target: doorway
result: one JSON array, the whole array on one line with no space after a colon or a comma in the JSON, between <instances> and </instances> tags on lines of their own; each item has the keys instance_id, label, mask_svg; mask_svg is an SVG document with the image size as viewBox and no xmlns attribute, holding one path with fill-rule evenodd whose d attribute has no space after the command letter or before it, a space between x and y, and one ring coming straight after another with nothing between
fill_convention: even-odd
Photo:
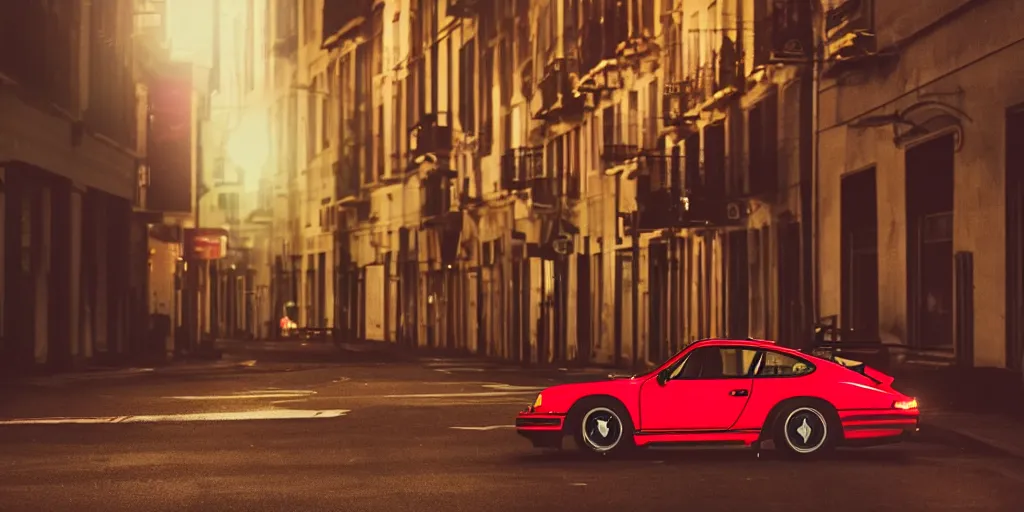
<instances>
[{"instance_id":1,"label":"doorway","mask_svg":"<svg viewBox=\"0 0 1024 512\"><path fill-rule=\"evenodd\" d=\"M876 169L872 167L843 177L841 183L841 299L842 327L873 337L878 335L879 314L877 220Z\"/></svg>"},{"instance_id":2,"label":"doorway","mask_svg":"<svg viewBox=\"0 0 1024 512\"><path fill-rule=\"evenodd\" d=\"M650 306L648 314L649 329L647 361L655 363L659 363L667 358L668 344L667 337L670 331L669 320L672 316L669 310L670 298L670 288L668 246L667 240L659 243L652 243L649 248L648 270L649 274L650 298Z\"/></svg>"},{"instance_id":3,"label":"doorway","mask_svg":"<svg viewBox=\"0 0 1024 512\"><path fill-rule=\"evenodd\" d=\"M802 321L803 310L801 296L801 235L800 222L790 219L780 222L778 227L777 252L778 269L777 274L778 334L780 344L793 348L801 348L806 342L802 335L804 328Z\"/></svg>"},{"instance_id":4,"label":"doorway","mask_svg":"<svg viewBox=\"0 0 1024 512\"><path fill-rule=\"evenodd\" d=\"M591 272L591 261L595 256L587 254L577 256L577 279L578 287L576 301L577 327L577 362L584 364L590 363L592 345L591 332L592 317L591 312L592 301ZM583 247L589 247L586 242Z\"/></svg>"},{"instance_id":5,"label":"doorway","mask_svg":"<svg viewBox=\"0 0 1024 512\"><path fill-rule=\"evenodd\" d=\"M916 146L906 151L907 270L908 286L908 327L910 343L914 348L953 351L953 245L952 241L954 156L954 135L948 134Z\"/></svg>"},{"instance_id":6,"label":"doorway","mask_svg":"<svg viewBox=\"0 0 1024 512\"><path fill-rule=\"evenodd\" d=\"M629 251L619 251L616 256L615 302L614 307L615 322L614 353L614 361L617 366L623 364L624 341L628 337L631 341L633 332L632 325L633 318L632 289L634 280L633 275L632 256ZM636 363L631 360L631 364Z\"/></svg>"},{"instance_id":7,"label":"doorway","mask_svg":"<svg viewBox=\"0 0 1024 512\"><path fill-rule=\"evenodd\" d=\"M728 306L727 313L729 330L728 336L733 338L740 339L750 336L749 329L750 293L748 239L747 230L729 232L728 237L728 283L727 294Z\"/></svg>"}]
</instances>

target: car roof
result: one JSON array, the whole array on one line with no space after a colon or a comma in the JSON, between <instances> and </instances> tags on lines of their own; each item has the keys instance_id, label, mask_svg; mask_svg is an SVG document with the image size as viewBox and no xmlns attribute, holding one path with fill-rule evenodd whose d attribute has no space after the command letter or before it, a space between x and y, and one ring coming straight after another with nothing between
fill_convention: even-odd
<instances>
[{"instance_id":1,"label":"car roof","mask_svg":"<svg viewBox=\"0 0 1024 512\"><path fill-rule=\"evenodd\" d=\"M788 354L805 357L806 355L798 350L777 345L775 341L751 338L742 339L722 338L709 338L695 341L692 345L703 345L730 346L728 345L768 349Z\"/></svg>"}]
</instances>

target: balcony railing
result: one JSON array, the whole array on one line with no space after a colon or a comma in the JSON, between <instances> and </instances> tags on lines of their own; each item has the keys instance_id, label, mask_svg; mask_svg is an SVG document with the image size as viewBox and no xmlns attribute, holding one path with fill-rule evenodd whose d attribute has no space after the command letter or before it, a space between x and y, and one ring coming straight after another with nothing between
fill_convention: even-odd
<instances>
[{"instance_id":1,"label":"balcony railing","mask_svg":"<svg viewBox=\"0 0 1024 512\"><path fill-rule=\"evenodd\" d=\"M602 160L608 165L612 167L622 165L638 156L640 151L638 146L623 144L606 144L603 149L601 155Z\"/></svg>"},{"instance_id":2,"label":"balcony railing","mask_svg":"<svg viewBox=\"0 0 1024 512\"><path fill-rule=\"evenodd\" d=\"M453 146L452 131L447 113L430 113L424 115L419 122L410 131L410 151L411 165L415 165L430 154L437 158L447 158L450 154Z\"/></svg>"},{"instance_id":3,"label":"balcony railing","mask_svg":"<svg viewBox=\"0 0 1024 512\"><path fill-rule=\"evenodd\" d=\"M539 147L528 147L524 148L515 148L508 151L502 156L502 187L506 190L523 190L529 187L530 180L543 174L543 149Z\"/></svg>"},{"instance_id":4,"label":"balcony railing","mask_svg":"<svg viewBox=\"0 0 1024 512\"><path fill-rule=\"evenodd\" d=\"M706 185L700 180L686 181L682 157L662 154L645 154L640 157L638 169L636 190L637 214L636 224L640 230L653 230L669 228L680 228L704 226L720 226L736 220L735 216L736 204L716 187Z\"/></svg>"},{"instance_id":5,"label":"balcony railing","mask_svg":"<svg viewBox=\"0 0 1024 512\"><path fill-rule=\"evenodd\" d=\"M440 171L432 171L428 176L421 181L421 216L427 221L445 214L451 211L452 205L451 195L452 181L449 171Z\"/></svg>"},{"instance_id":6,"label":"balcony railing","mask_svg":"<svg viewBox=\"0 0 1024 512\"><path fill-rule=\"evenodd\" d=\"M544 74L539 84L539 91L542 97L540 110L533 116L538 119L552 119L568 117L582 114L583 99L576 96L573 92L573 85L569 74L579 74L579 62L574 59L558 58L545 67Z\"/></svg>"},{"instance_id":7,"label":"balcony railing","mask_svg":"<svg viewBox=\"0 0 1024 512\"><path fill-rule=\"evenodd\" d=\"M683 81L666 84L663 95L663 119L666 126L681 126L697 118L686 115L699 104L699 96L696 90L697 85L695 80L689 79Z\"/></svg>"},{"instance_id":8,"label":"balcony railing","mask_svg":"<svg viewBox=\"0 0 1024 512\"><path fill-rule=\"evenodd\" d=\"M328 47L355 36L360 28L372 14L373 0L326 0L323 7L323 30L324 46Z\"/></svg>"},{"instance_id":9,"label":"balcony railing","mask_svg":"<svg viewBox=\"0 0 1024 512\"><path fill-rule=\"evenodd\" d=\"M459 18L470 18L476 16L479 12L481 0L447 0L447 11L449 15ZM491 0L482 0L486 2Z\"/></svg>"},{"instance_id":10,"label":"balcony railing","mask_svg":"<svg viewBox=\"0 0 1024 512\"><path fill-rule=\"evenodd\" d=\"M532 202L534 206L547 207L554 207L559 204L558 180L552 177L540 176L531 179L530 186Z\"/></svg>"}]
</instances>

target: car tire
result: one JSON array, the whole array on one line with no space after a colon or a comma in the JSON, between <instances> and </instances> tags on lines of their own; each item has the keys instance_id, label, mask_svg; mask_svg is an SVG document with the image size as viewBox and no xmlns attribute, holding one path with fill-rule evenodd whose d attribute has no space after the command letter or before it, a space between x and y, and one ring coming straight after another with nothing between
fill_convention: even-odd
<instances>
[{"instance_id":1,"label":"car tire","mask_svg":"<svg viewBox=\"0 0 1024 512\"><path fill-rule=\"evenodd\" d=\"M602 456L623 454L635 447L633 436L634 428L628 413L621 405L607 401L589 401L579 405L571 418L573 431L573 436L577 446L583 451L590 454Z\"/></svg>"},{"instance_id":2,"label":"car tire","mask_svg":"<svg viewBox=\"0 0 1024 512\"><path fill-rule=\"evenodd\" d=\"M834 411L830 406L815 402L800 402L783 407L776 418L773 439L774 446L788 456L800 458L810 458L823 455L833 450L841 433L837 424Z\"/></svg>"}]
</instances>

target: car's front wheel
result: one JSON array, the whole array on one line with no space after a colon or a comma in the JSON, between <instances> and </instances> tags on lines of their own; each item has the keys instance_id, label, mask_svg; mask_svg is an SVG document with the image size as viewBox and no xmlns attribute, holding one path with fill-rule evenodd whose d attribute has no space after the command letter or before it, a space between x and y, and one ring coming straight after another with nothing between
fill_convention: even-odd
<instances>
[{"instance_id":1,"label":"car's front wheel","mask_svg":"<svg viewBox=\"0 0 1024 512\"><path fill-rule=\"evenodd\" d=\"M632 423L626 411L620 405L608 403L594 402L580 407L574 417L576 423L574 437L579 448L588 452L599 455L617 454L634 447Z\"/></svg>"},{"instance_id":2,"label":"car's front wheel","mask_svg":"<svg viewBox=\"0 0 1024 512\"><path fill-rule=\"evenodd\" d=\"M809 457L826 453L834 448L838 434L835 422L831 420L832 411L828 407L815 403L800 403L786 407L778 417L773 441L776 447L789 455L801 457Z\"/></svg>"}]
</instances>

